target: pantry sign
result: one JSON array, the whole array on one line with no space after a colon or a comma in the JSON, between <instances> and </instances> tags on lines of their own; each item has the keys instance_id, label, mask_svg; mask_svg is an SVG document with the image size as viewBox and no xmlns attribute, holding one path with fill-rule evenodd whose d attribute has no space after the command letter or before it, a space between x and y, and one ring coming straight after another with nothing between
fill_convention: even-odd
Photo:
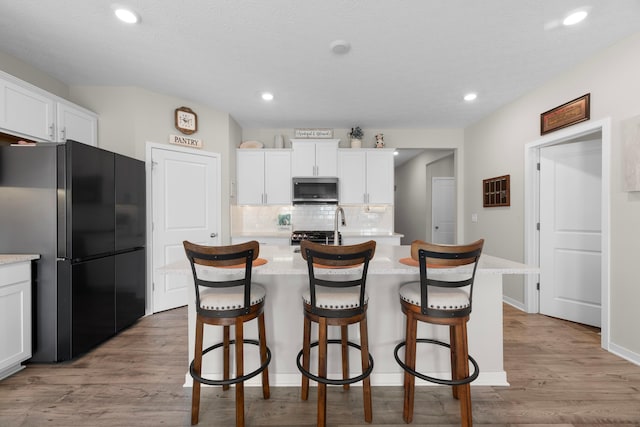
<instances>
[{"instance_id":1,"label":"pantry sign","mask_svg":"<svg viewBox=\"0 0 640 427\"><path fill-rule=\"evenodd\" d=\"M186 136L182 135L178 135L171 134L169 137L169 143L173 144L190 147L195 148L202 148L203 143L201 139L193 138Z\"/></svg>"}]
</instances>

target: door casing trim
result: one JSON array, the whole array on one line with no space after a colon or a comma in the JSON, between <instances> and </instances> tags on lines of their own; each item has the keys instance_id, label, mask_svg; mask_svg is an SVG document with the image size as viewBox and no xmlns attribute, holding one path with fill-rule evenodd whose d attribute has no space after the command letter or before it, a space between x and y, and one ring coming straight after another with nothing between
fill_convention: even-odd
<instances>
[{"instance_id":1,"label":"door casing trim","mask_svg":"<svg viewBox=\"0 0 640 427\"><path fill-rule=\"evenodd\" d=\"M525 264L539 266L539 234L536 225L539 220L539 203L540 193L537 166L540 148L565 142L589 134L600 131L602 140L601 224L602 232L601 299L601 347L609 351L610 344L610 231L611 139L611 118L608 117L597 121L583 123L561 130L524 145L524 245ZM537 282L539 282L539 275L527 275L525 278L524 301L527 312L532 313L539 313Z\"/></svg>"}]
</instances>

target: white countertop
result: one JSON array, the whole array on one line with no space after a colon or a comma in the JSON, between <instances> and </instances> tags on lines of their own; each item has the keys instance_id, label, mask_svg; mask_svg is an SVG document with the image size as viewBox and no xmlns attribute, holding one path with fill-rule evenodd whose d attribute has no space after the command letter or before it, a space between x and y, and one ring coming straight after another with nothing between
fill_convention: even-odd
<instances>
[{"instance_id":1,"label":"white countertop","mask_svg":"<svg viewBox=\"0 0 640 427\"><path fill-rule=\"evenodd\" d=\"M308 275L306 263L299 252L293 252L298 247L290 246L270 246L266 245L261 247L259 257L267 260L266 264L253 268L253 276L266 275ZM419 273L418 268L400 263L400 259L410 257L410 246L377 245L375 256L370 263L368 273L370 275L415 275ZM482 254L476 274L539 274L539 268L486 254ZM159 268L160 272L167 274L192 274L187 258L184 259ZM327 274L352 274L354 269L325 269ZM451 268L438 268L435 273L449 273L455 270ZM241 269L223 269L231 274L236 274ZM219 273L221 269L215 269Z\"/></svg>"},{"instance_id":2,"label":"white countertop","mask_svg":"<svg viewBox=\"0 0 640 427\"><path fill-rule=\"evenodd\" d=\"M232 237L273 237L290 238L292 232L291 228L286 230L268 231L252 231L236 232L232 233ZM405 236L399 233L380 231L357 231L339 230L343 237L399 237L401 238Z\"/></svg>"},{"instance_id":3,"label":"white countertop","mask_svg":"<svg viewBox=\"0 0 640 427\"><path fill-rule=\"evenodd\" d=\"M32 260L39 259L41 255L33 254L0 254L0 265L10 264L30 261Z\"/></svg>"}]
</instances>

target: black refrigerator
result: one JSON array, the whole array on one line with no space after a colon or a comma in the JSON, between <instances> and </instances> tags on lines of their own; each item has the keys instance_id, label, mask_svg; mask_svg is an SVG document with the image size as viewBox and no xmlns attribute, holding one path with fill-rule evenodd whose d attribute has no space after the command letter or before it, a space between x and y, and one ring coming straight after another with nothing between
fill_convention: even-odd
<instances>
[{"instance_id":1,"label":"black refrigerator","mask_svg":"<svg viewBox=\"0 0 640 427\"><path fill-rule=\"evenodd\" d=\"M145 313L145 241L146 191L144 162L74 141L61 144L42 143L31 146L0 146L0 253L38 253L42 257L34 264L33 311L33 362L53 362L69 360L88 351L133 323Z\"/></svg>"}]
</instances>

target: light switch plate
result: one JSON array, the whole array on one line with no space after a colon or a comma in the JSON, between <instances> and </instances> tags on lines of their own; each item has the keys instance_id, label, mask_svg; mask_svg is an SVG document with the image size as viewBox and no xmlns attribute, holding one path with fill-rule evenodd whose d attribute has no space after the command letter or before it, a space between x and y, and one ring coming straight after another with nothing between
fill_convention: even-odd
<instances>
[{"instance_id":1,"label":"light switch plate","mask_svg":"<svg viewBox=\"0 0 640 427\"><path fill-rule=\"evenodd\" d=\"M471 216L471 220L473 223L477 223L478 219L478 217L477 213L472 213Z\"/></svg>"}]
</instances>

